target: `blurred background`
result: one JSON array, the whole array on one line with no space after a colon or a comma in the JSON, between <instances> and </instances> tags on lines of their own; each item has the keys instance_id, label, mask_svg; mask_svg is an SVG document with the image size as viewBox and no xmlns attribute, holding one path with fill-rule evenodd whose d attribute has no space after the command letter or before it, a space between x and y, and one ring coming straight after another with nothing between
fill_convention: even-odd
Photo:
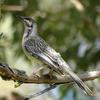
<instances>
[{"instance_id":1,"label":"blurred background","mask_svg":"<svg viewBox=\"0 0 100 100\"><path fill-rule=\"evenodd\" d=\"M29 74L32 70L34 66L30 62L25 55L22 50L21 43L22 38L24 29L23 25L15 16L17 15L30 16L36 19L38 26L38 32L41 37L53 47L56 51L60 52L65 61L70 65L74 72L79 73L81 73L100 69L100 0L0 0L0 62L5 62L7 63L12 67L24 70ZM95 97L86 96L76 85L62 85L55 89L36 98L31 100L86 100L100 100L100 80L99 78L92 81L85 82L91 89L95 91L96 95ZM16 84L12 81L4 81L0 78L0 100L22 100L23 96L30 94L35 93L47 87L47 85L39 84L23 84L19 87L18 88L14 88L14 84Z\"/></svg>"}]
</instances>

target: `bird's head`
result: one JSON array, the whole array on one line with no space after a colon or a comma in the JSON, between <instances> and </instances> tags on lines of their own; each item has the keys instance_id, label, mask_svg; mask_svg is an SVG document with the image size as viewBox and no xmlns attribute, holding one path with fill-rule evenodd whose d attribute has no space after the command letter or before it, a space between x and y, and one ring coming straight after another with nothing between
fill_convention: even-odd
<instances>
[{"instance_id":1,"label":"bird's head","mask_svg":"<svg viewBox=\"0 0 100 100\"><path fill-rule=\"evenodd\" d=\"M26 32L29 36L29 33L31 35L35 35L37 32L37 26L35 20L30 17L20 16L16 16L20 19L21 19L24 24L25 28L25 34Z\"/></svg>"},{"instance_id":2,"label":"bird's head","mask_svg":"<svg viewBox=\"0 0 100 100\"><path fill-rule=\"evenodd\" d=\"M22 20L22 22L26 25L24 26L31 27L36 23L35 20L30 17L21 16L17 15L18 18Z\"/></svg>"}]
</instances>

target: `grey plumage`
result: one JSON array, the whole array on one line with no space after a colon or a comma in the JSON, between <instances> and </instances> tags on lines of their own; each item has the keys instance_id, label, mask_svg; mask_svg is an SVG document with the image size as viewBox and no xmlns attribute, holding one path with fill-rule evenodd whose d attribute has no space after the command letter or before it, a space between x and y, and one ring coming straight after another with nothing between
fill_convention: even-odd
<instances>
[{"instance_id":1,"label":"grey plumage","mask_svg":"<svg viewBox=\"0 0 100 100\"><path fill-rule=\"evenodd\" d=\"M28 40L23 43L23 48L25 53L28 53L25 55L29 55L28 52L30 52L30 55L34 57L36 57L36 59L38 59L42 61L42 63L45 63L49 65L49 67L52 67L50 68L55 70L54 71L61 73L59 74L64 74L62 70L62 68L58 63L62 64L57 60L60 58L60 54L56 52L54 52L56 51L52 49L42 38L38 36L35 36L28 39ZM56 67L53 67L54 66Z\"/></svg>"},{"instance_id":2,"label":"grey plumage","mask_svg":"<svg viewBox=\"0 0 100 100\"><path fill-rule=\"evenodd\" d=\"M41 63L39 64L43 63L46 64L52 69L58 73L63 75L63 73L66 77L69 74L77 85L86 93L89 95L93 96L94 95L93 93L85 84L71 69L68 65L63 59L59 53L58 53L47 44L42 38L37 35L37 29L36 24L32 18L23 17L19 17L23 20L25 26L25 30L22 43L22 46L25 53L29 58L32 57L30 58L34 58L40 61Z\"/></svg>"}]
</instances>

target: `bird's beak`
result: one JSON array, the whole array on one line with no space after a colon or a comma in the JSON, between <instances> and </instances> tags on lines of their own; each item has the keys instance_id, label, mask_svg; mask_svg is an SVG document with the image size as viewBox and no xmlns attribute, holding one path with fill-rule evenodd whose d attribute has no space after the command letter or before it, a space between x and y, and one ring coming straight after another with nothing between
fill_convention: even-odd
<instances>
[{"instance_id":1,"label":"bird's beak","mask_svg":"<svg viewBox=\"0 0 100 100\"><path fill-rule=\"evenodd\" d=\"M17 18L23 20L24 22L24 17L19 15L16 15Z\"/></svg>"}]
</instances>

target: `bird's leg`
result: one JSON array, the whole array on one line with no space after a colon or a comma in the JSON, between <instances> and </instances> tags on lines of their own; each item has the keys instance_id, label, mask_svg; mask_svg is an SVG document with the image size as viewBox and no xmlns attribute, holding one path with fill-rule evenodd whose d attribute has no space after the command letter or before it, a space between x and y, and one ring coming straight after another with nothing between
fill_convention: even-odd
<instances>
[{"instance_id":1,"label":"bird's leg","mask_svg":"<svg viewBox=\"0 0 100 100\"><path fill-rule=\"evenodd\" d=\"M33 73L34 75L38 73L44 69L45 68L41 67Z\"/></svg>"},{"instance_id":2,"label":"bird's leg","mask_svg":"<svg viewBox=\"0 0 100 100\"><path fill-rule=\"evenodd\" d=\"M55 71L51 68L48 74L50 78L51 80L53 76L53 71Z\"/></svg>"},{"instance_id":3,"label":"bird's leg","mask_svg":"<svg viewBox=\"0 0 100 100\"><path fill-rule=\"evenodd\" d=\"M33 71L31 75L30 76L30 77L33 76L37 77L38 78L41 76L37 74L39 73L39 72L45 68L41 67L34 72Z\"/></svg>"}]
</instances>

